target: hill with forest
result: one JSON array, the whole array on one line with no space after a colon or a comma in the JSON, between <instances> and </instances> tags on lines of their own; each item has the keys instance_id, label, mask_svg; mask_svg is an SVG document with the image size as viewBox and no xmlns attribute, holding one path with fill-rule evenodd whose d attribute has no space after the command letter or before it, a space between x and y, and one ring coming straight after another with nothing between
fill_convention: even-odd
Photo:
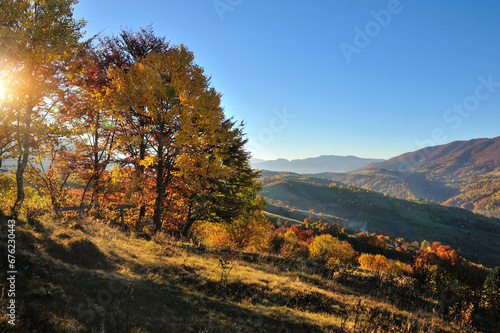
<instances>
[{"instance_id":1,"label":"hill with forest","mask_svg":"<svg viewBox=\"0 0 500 333\"><path fill-rule=\"evenodd\" d=\"M387 169L403 171L409 170L420 171L431 171L437 174L461 176L465 175L471 172L487 174L488 173L498 173L500 170L500 137L475 139L464 141L455 141L447 144L428 147L412 152L406 153L384 161L370 164L369 167L375 167L381 169Z\"/></svg>"},{"instance_id":2,"label":"hill with forest","mask_svg":"<svg viewBox=\"0 0 500 333\"><path fill-rule=\"evenodd\" d=\"M464 209L433 204L428 201L410 201L391 197L368 189L364 189L330 180L289 173L275 173L267 172L262 175L263 188L261 193L268 201L266 208L267 212L279 217L284 221L289 218L299 222L308 217L314 220L322 219L359 232L383 234L395 238L401 237L409 241L438 241L457 249L459 254L472 261L491 266L500 265L500 248L497 241L500 234L500 220L476 214Z\"/></svg>"},{"instance_id":3,"label":"hill with forest","mask_svg":"<svg viewBox=\"0 0 500 333\"><path fill-rule=\"evenodd\" d=\"M0 48L2 54L0 120L0 268L7 276L0 280L0 332L56 333L61 332L204 332L497 332L500 325L500 266L498 243L500 221L461 209L395 198L334 180L264 172L262 189L258 172L251 168L244 125L225 114L221 96L202 67L195 62L195 54L184 45L175 45L155 33L151 25L136 31L125 29L112 36L99 35L85 41L85 20L73 17L76 1L2 1ZM369 161L347 156L318 158L323 164L338 167L319 171L348 171ZM475 151L491 149L487 142L469 154L454 152L458 159L471 160L474 152L483 177L487 171L486 156ZM421 190L426 190L435 181L454 182L437 172ZM318 171L305 163L300 171ZM270 199L269 204L258 194L260 190Z\"/></svg>"},{"instance_id":4,"label":"hill with forest","mask_svg":"<svg viewBox=\"0 0 500 333\"><path fill-rule=\"evenodd\" d=\"M443 145L425 148L417 151L401 155L382 162L368 164L348 173L323 173L310 175L316 177L329 179L381 192L395 197L414 200L428 200L446 205L464 208L481 214L500 217L500 136L492 139L476 139L468 141L458 141Z\"/></svg>"}]
</instances>

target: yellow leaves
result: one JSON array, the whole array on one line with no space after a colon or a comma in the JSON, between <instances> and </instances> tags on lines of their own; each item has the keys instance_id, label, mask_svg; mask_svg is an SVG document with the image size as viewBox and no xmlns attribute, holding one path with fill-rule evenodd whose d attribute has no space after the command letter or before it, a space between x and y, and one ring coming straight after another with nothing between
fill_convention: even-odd
<instances>
[{"instance_id":1,"label":"yellow leaves","mask_svg":"<svg viewBox=\"0 0 500 333\"><path fill-rule=\"evenodd\" d=\"M154 164L155 162L155 157L151 156L146 156L144 159L139 162L139 165L146 167L148 167Z\"/></svg>"},{"instance_id":2,"label":"yellow leaves","mask_svg":"<svg viewBox=\"0 0 500 333\"><path fill-rule=\"evenodd\" d=\"M212 223L204 221L201 221L195 225L193 230L195 238L202 242L206 246L212 248L218 249L222 249L235 248L235 245L231 238L231 236L223 224Z\"/></svg>"},{"instance_id":3,"label":"yellow leaves","mask_svg":"<svg viewBox=\"0 0 500 333\"><path fill-rule=\"evenodd\" d=\"M386 257L378 254L376 255L366 254L362 254L358 259L358 261L363 269L371 270L375 271L384 272L389 272L391 268L391 265L389 261Z\"/></svg>"},{"instance_id":4,"label":"yellow leaves","mask_svg":"<svg viewBox=\"0 0 500 333\"><path fill-rule=\"evenodd\" d=\"M398 261L391 260L382 255L362 254L358 259L358 261L361 266L361 268L369 270L387 273L398 274L407 273L411 272L411 266L407 264L402 263Z\"/></svg>"},{"instance_id":5,"label":"yellow leaves","mask_svg":"<svg viewBox=\"0 0 500 333\"><path fill-rule=\"evenodd\" d=\"M333 262L338 261L344 263L349 263L353 261L356 254L354 250L350 244L346 241L342 241L328 234L324 234L315 238L310 247L310 253L311 257L324 259L328 262Z\"/></svg>"}]
</instances>

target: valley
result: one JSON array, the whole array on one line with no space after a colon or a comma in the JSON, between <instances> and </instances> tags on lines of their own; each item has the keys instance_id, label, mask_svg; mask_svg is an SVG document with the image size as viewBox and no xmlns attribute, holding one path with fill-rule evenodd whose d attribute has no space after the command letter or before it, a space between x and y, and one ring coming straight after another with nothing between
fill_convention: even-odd
<instances>
[{"instance_id":1,"label":"valley","mask_svg":"<svg viewBox=\"0 0 500 333\"><path fill-rule=\"evenodd\" d=\"M491 266L500 265L500 249L497 240L500 230L500 179L499 171L500 137L490 139L481 139L453 142L445 145L427 148L395 157L386 161L366 164L346 173L329 172L302 174L283 172L264 171L260 174L263 185L261 195L267 199L266 211L272 220L285 220L302 221L307 217L337 223L356 232L363 231L403 238L409 241L438 241L451 246L469 260Z\"/></svg>"}]
</instances>

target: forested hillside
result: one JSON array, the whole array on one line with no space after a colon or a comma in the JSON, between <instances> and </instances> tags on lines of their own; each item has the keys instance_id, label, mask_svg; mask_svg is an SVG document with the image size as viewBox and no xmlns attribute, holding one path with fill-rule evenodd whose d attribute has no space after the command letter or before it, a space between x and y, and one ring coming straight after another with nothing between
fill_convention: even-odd
<instances>
[{"instance_id":1,"label":"forested hillside","mask_svg":"<svg viewBox=\"0 0 500 333\"><path fill-rule=\"evenodd\" d=\"M315 220L319 219L340 224L355 231L388 235L392 238L401 237L409 241L438 241L451 246L462 255L470 260L493 266L500 264L500 248L496 240L500 233L500 220L486 217L461 209L422 202L408 201L394 198L373 191L345 185L327 180L292 174L267 174L262 178L264 185L261 194L269 200L266 210L271 213L301 221L311 212ZM307 213L298 214L297 209Z\"/></svg>"},{"instance_id":2,"label":"forested hillside","mask_svg":"<svg viewBox=\"0 0 500 333\"><path fill-rule=\"evenodd\" d=\"M360 170L345 174L333 173L326 173L311 175L315 177L330 179L364 188L372 189L395 197L413 200L429 200L447 205L460 207L489 216L500 216L500 160L500 136L492 139L478 139L467 141L459 141L444 145L426 148L411 153L407 153L382 162L369 164Z\"/></svg>"}]
</instances>

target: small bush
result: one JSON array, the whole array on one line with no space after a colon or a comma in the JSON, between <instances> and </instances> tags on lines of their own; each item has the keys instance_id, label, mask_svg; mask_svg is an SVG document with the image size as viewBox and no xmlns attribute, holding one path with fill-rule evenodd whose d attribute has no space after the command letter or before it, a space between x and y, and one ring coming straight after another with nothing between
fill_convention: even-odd
<instances>
[{"instance_id":1,"label":"small bush","mask_svg":"<svg viewBox=\"0 0 500 333\"><path fill-rule=\"evenodd\" d=\"M325 235L318 236L314 239L309 249L311 257L317 259L321 259L325 261L329 264L336 262L338 262L346 264L353 263L356 255L355 251L349 243L345 241L342 241L328 234L323 234Z\"/></svg>"},{"instance_id":2,"label":"small bush","mask_svg":"<svg viewBox=\"0 0 500 333\"><path fill-rule=\"evenodd\" d=\"M297 258L299 257L306 258L309 256L309 251L308 247L306 243L302 241L300 241L293 231L289 230L283 236L284 241L280 249L281 256Z\"/></svg>"},{"instance_id":3,"label":"small bush","mask_svg":"<svg viewBox=\"0 0 500 333\"><path fill-rule=\"evenodd\" d=\"M382 255L362 254L358 259L361 268L374 271L393 274L399 275L411 272L411 266L407 264L402 263L398 261L391 260Z\"/></svg>"},{"instance_id":4,"label":"small bush","mask_svg":"<svg viewBox=\"0 0 500 333\"><path fill-rule=\"evenodd\" d=\"M269 219L262 213L255 213L248 217L241 218L226 225L225 227L234 243L240 248L255 252L267 252L271 250L272 246L272 235L273 233L271 228Z\"/></svg>"},{"instance_id":5,"label":"small bush","mask_svg":"<svg viewBox=\"0 0 500 333\"><path fill-rule=\"evenodd\" d=\"M233 242L230 234L222 224L212 223L203 221L194 226L193 231L194 237L204 245L212 249L231 249L236 247L235 243Z\"/></svg>"}]
</instances>

